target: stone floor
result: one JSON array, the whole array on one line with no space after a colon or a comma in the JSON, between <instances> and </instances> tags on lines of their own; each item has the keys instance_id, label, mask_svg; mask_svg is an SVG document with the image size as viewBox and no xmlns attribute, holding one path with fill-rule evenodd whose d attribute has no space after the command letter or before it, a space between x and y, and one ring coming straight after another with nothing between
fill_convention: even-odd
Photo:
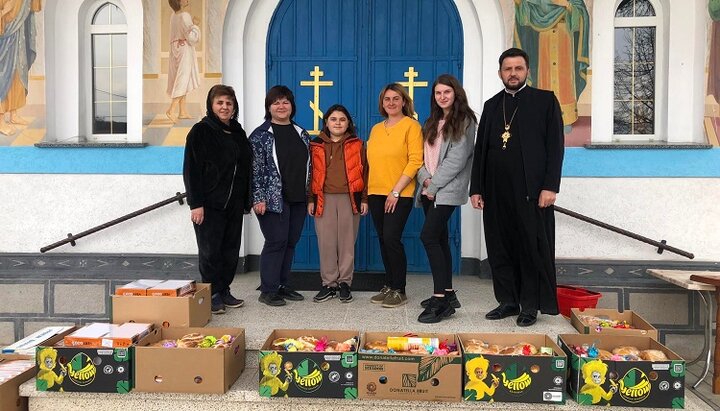
<instances>
[{"instance_id":1,"label":"stone floor","mask_svg":"<svg viewBox=\"0 0 720 411\"><path fill-rule=\"evenodd\" d=\"M257 351L273 329L345 329L363 331L434 332L459 333L463 332L544 333L554 338L558 334L577 332L563 316L540 316L536 326L523 329L516 326L513 318L496 321L487 321L483 315L496 305L490 281L471 276L454 277L454 282L462 307L450 318L434 325L421 324L415 321L420 312L419 302L431 294L432 278L426 275L409 276L407 291L410 300L407 305L393 309L385 309L368 301L373 292L354 292L354 301L344 304L335 299L322 303L312 303L313 292L303 292L307 300L299 302L289 302L285 307L267 307L257 301L259 278L257 272L237 276L232 288L234 296L245 300L244 308L228 309L228 313L213 316L208 327L241 327L246 329L246 346L249 351L246 370L232 389L223 396L203 396L133 393L119 396L123 403L102 404L104 396L89 394L76 395L36 392L32 380L21 387L21 395L30 396L30 410L75 409L91 405L96 410L121 408L144 410L155 409L192 410L211 409L216 403L226 409L289 409L296 410L332 408L336 411L347 409L418 410L437 409L437 404L376 401L358 401L351 404L340 401L286 399L287 403L273 400L269 403L257 395ZM720 396L711 394L710 374L697 390L686 388L686 409L701 410L720 410ZM487 405L462 403L442 406L447 409L483 409L487 407L495 409L571 409L586 408L569 399L565 406L537 404L497 404ZM701 348L696 343L684 344L676 342L670 348L686 358L697 356ZM689 368L687 378L688 387L694 383L703 369L699 364ZM56 401L43 401L50 398Z\"/></svg>"}]
</instances>

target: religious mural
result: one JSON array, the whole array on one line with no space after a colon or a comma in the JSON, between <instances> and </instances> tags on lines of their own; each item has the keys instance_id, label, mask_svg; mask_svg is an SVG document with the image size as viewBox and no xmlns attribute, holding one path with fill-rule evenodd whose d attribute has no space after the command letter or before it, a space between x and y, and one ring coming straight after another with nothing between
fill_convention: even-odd
<instances>
[{"instance_id":1,"label":"religious mural","mask_svg":"<svg viewBox=\"0 0 720 411\"><path fill-rule=\"evenodd\" d=\"M143 141L152 145L183 146L189 129L205 115L205 97L210 87L222 81L221 68L222 29L229 0L143 0L147 14L145 18L144 82L143 121Z\"/></svg>"},{"instance_id":2,"label":"religious mural","mask_svg":"<svg viewBox=\"0 0 720 411\"><path fill-rule=\"evenodd\" d=\"M705 128L709 143L715 146L720 146L719 140L720 134L720 28L720 0L709 0L708 7L710 21L709 36L709 52L706 106Z\"/></svg>"},{"instance_id":3,"label":"religious mural","mask_svg":"<svg viewBox=\"0 0 720 411\"><path fill-rule=\"evenodd\" d=\"M38 28L36 15L42 10L41 0L0 0L0 144L4 144L28 142L32 143L32 129L39 127L44 128L43 123L44 110L28 97L30 87L31 71L36 61L38 53Z\"/></svg>"},{"instance_id":4,"label":"religious mural","mask_svg":"<svg viewBox=\"0 0 720 411\"><path fill-rule=\"evenodd\" d=\"M213 85L222 81L222 40L223 26L229 0L143 0L144 29L143 70L143 142L152 145L183 146L188 130L204 115L206 91ZM591 41L593 0L499 0L504 20L506 47L522 47L531 57L529 81L533 86L554 91L561 103L567 146L582 146L590 143L592 78ZM45 134L45 60L43 0L0 0L0 143L0 145L27 146L42 142ZM708 53L704 127L710 143L717 146L720 130L720 0L708 0ZM474 107L482 107L482 102L473 102Z\"/></svg>"},{"instance_id":5,"label":"religious mural","mask_svg":"<svg viewBox=\"0 0 720 411\"><path fill-rule=\"evenodd\" d=\"M530 71L527 83L535 87L554 91L561 105L565 127L565 146L582 146L590 143L590 103L591 99L590 80L591 73L590 62L590 43L592 4L593 0L512 0L501 2L505 20L507 47L518 47L526 51L530 58Z\"/></svg>"}]
</instances>

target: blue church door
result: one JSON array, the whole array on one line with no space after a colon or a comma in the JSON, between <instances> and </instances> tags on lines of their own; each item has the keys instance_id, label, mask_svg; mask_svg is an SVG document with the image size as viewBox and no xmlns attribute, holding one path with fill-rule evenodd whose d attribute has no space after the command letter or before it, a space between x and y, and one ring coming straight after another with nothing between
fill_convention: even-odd
<instances>
[{"instance_id":1,"label":"blue church door","mask_svg":"<svg viewBox=\"0 0 720 411\"><path fill-rule=\"evenodd\" d=\"M373 125L383 120L378 111L378 92L389 82L399 82L407 88L414 101L420 123L428 116L432 82L439 74L450 73L461 79L463 55L462 25L453 0L283 0L276 9L268 33L267 75L268 87L281 83L291 88L295 95L297 110L295 121L316 136L322 128L323 110L336 102L345 105L352 115L362 139L366 140ZM356 247L356 271L384 271L376 233L369 215L362 219ZM414 209L402 235L408 258L408 270L414 272L430 272L429 265L419 236L424 219L422 209ZM317 270L319 266L316 236L312 217L308 217L293 263L293 270ZM460 218L458 209L451 219L450 234L454 273L459 271L460 253Z\"/></svg>"}]
</instances>

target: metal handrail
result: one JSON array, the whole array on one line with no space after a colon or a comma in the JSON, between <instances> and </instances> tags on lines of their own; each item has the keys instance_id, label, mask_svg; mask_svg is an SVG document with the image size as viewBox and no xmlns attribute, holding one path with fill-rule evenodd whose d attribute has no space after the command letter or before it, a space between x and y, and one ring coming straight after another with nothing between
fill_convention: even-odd
<instances>
[{"instance_id":1,"label":"metal handrail","mask_svg":"<svg viewBox=\"0 0 720 411\"><path fill-rule=\"evenodd\" d=\"M666 244L666 240L656 241L644 236L632 232L603 222L555 205L554 209L558 212L591 224L626 236L645 243L658 247L657 253L662 254L664 250L683 256L690 259L694 259L694 254Z\"/></svg>"},{"instance_id":2,"label":"metal handrail","mask_svg":"<svg viewBox=\"0 0 720 411\"><path fill-rule=\"evenodd\" d=\"M177 201L180 205L184 204L183 200L187 197L186 193L177 192L175 196L151 205L100 225L74 235L70 232L67 236L68 238L62 240L41 248L39 252L43 253L68 243L72 246L76 246L76 240L86 236L110 227L166 205L173 203Z\"/></svg>"},{"instance_id":3,"label":"metal handrail","mask_svg":"<svg viewBox=\"0 0 720 411\"><path fill-rule=\"evenodd\" d=\"M658 254L662 254L664 250L683 256L690 259L694 259L694 254L666 244L666 240L656 241L649 238L615 226L603 222L564 208L559 206L555 205L553 210L588 223L626 236L634 239L654 246L658 248ZM183 200L187 197L186 193L177 192L175 196L136 211L121 217L74 235L69 233L67 238L49 245L41 248L39 252L43 253L68 243L72 246L76 246L76 240L99 231L161 207L177 201L180 205L184 204Z\"/></svg>"}]
</instances>

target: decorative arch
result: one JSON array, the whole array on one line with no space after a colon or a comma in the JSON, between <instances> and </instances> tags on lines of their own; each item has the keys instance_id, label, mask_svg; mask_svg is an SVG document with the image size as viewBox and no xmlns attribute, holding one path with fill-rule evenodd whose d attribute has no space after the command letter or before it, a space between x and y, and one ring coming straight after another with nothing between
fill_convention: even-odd
<instances>
[{"instance_id":1,"label":"decorative arch","mask_svg":"<svg viewBox=\"0 0 720 411\"><path fill-rule=\"evenodd\" d=\"M264 116L263 100L266 91L267 43L268 27L280 0L230 0L225 19L223 38L223 81L240 91L239 110L239 121L251 130ZM486 1L478 0L454 0L463 25L464 45L464 68L463 83L472 107L480 114L484 102L497 92L502 85L498 78L496 60L507 44L499 0ZM486 258L481 242L481 214L462 206L462 249L460 254L464 257ZM260 254L263 242L259 227L253 219L246 227L246 240L243 244L246 254Z\"/></svg>"}]
</instances>

